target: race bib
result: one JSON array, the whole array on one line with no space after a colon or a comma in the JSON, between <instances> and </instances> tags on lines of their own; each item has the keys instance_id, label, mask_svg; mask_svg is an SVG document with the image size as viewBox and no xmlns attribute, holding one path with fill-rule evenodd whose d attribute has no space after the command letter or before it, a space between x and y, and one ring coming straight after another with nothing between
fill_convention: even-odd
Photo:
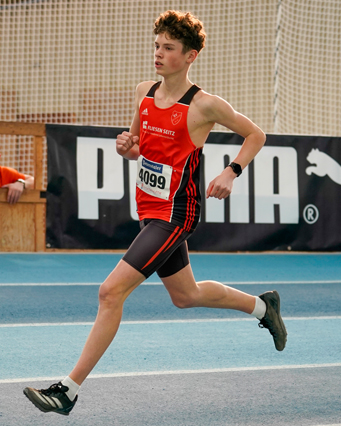
<instances>
[{"instance_id":1,"label":"race bib","mask_svg":"<svg viewBox=\"0 0 341 426\"><path fill-rule=\"evenodd\" d=\"M167 200L169 199L172 170L173 170L171 166L154 162L147 159L140 155L137 161L137 181L136 179L137 187L143 191L155 197Z\"/></svg>"}]
</instances>

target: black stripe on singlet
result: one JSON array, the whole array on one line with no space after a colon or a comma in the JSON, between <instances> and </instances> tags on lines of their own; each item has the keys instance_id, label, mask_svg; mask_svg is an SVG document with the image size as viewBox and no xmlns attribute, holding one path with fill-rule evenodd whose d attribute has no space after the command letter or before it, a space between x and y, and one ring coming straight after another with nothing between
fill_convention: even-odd
<instances>
[{"instance_id":1,"label":"black stripe on singlet","mask_svg":"<svg viewBox=\"0 0 341 426\"><path fill-rule=\"evenodd\" d=\"M153 85L152 85L147 94L146 97L153 98L156 90L160 85L161 83L161 81L158 82Z\"/></svg>"},{"instance_id":2,"label":"black stripe on singlet","mask_svg":"<svg viewBox=\"0 0 341 426\"><path fill-rule=\"evenodd\" d=\"M185 105L189 105L194 96L201 88L194 84L191 87L177 103L183 104Z\"/></svg>"},{"instance_id":3,"label":"black stripe on singlet","mask_svg":"<svg viewBox=\"0 0 341 426\"><path fill-rule=\"evenodd\" d=\"M185 105L189 105L194 96L201 88L194 84L191 87L177 103L183 104ZM161 82L161 80L153 85L152 86L149 90L146 96L146 97L150 98L154 98L154 96L156 89L160 86Z\"/></svg>"}]
</instances>

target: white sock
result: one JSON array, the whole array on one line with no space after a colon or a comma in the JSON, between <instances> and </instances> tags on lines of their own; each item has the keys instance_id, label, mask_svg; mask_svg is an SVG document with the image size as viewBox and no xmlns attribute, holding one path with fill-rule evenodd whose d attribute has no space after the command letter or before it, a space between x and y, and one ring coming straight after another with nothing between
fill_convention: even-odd
<instances>
[{"instance_id":1,"label":"white sock","mask_svg":"<svg viewBox=\"0 0 341 426\"><path fill-rule=\"evenodd\" d=\"M251 314L260 320L261 319L265 316L266 310L266 305L264 301L257 296L256 297L255 308Z\"/></svg>"},{"instance_id":2,"label":"white sock","mask_svg":"<svg viewBox=\"0 0 341 426\"><path fill-rule=\"evenodd\" d=\"M66 386L70 389L65 393L72 402L75 398L80 388L80 386L76 383L68 376L61 382L62 384L62 385Z\"/></svg>"}]
</instances>

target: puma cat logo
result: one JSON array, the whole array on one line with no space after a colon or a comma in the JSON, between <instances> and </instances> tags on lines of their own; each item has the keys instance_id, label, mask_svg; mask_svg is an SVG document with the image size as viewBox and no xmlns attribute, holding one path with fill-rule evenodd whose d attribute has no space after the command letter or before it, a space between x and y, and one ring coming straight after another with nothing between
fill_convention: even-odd
<instances>
[{"instance_id":1,"label":"puma cat logo","mask_svg":"<svg viewBox=\"0 0 341 426\"><path fill-rule=\"evenodd\" d=\"M335 183L341 185L341 165L336 161L328 155L322 152L317 149L312 149L309 153L307 157L308 162L313 165L307 167L306 172L309 176L313 173L318 176L321 177L328 175Z\"/></svg>"}]
</instances>

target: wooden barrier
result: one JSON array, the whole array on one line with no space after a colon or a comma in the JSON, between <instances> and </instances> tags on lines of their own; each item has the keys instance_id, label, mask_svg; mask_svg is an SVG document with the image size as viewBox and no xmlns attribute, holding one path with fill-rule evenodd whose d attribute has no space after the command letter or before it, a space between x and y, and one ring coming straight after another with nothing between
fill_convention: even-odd
<instances>
[{"instance_id":1,"label":"wooden barrier","mask_svg":"<svg viewBox=\"0 0 341 426\"><path fill-rule=\"evenodd\" d=\"M45 124L37 123L9 122L4 122L0 121L0 134L6 135L25 136L33 136L34 150L34 171L35 183L33 191L25 189L19 201L14 205L8 204L6 200L8 190L5 188L0 189L0 251L7 252L40 252L45 251L46 209L46 202L43 191L43 143L46 133Z\"/></svg>"}]
</instances>

